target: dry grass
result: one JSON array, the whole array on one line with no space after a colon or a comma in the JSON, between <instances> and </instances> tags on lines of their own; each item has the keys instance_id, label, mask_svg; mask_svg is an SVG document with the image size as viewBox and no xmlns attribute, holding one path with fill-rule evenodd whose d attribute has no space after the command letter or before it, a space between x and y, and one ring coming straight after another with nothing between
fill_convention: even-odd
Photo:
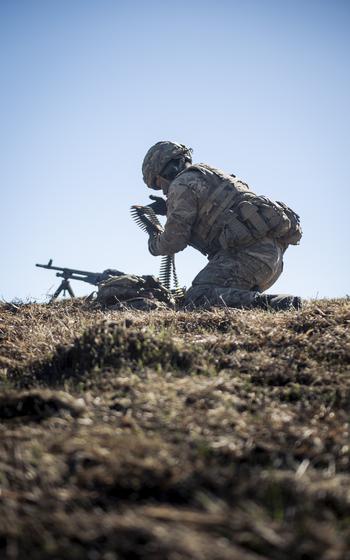
<instances>
[{"instance_id":1,"label":"dry grass","mask_svg":"<svg viewBox=\"0 0 350 560\"><path fill-rule=\"evenodd\" d=\"M349 341L350 300L309 302L303 311L274 314L262 311L218 310L188 313L168 311L142 312L107 312L89 308L83 301L78 300L45 305L0 305L0 557L6 559L182 559L255 560L260 558L304 560L350 560L350 459L349 414L350 410Z\"/></svg>"}]
</instances>

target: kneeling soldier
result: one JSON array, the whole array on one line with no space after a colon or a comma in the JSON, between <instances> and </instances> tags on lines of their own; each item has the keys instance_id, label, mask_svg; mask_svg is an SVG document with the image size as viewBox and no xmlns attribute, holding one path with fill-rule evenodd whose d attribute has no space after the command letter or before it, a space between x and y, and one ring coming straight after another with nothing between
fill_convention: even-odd
<instances>
[{"instance_id":1,"label":"kneeling soldier","mask_svg":"<svg viewBox=\"0 0 350 560\"><path fill-rule=\"evenodd\" d=\"M248 185L234 176L205 164L192 164L192 150L181 144L162 140L150 148L145 157L142 168L144 182L149 188L163 191L167 201L159 197L150 197L156 201L151 205L156 213L168 215L163 234L151 236L149 240L149 249L152 255L168 255L181 251L189 244L207 256L209 261L205 268L196 276L186 295L185 305L192 307L222 306L251 308L255 307L270 308L277 310L301 308L301 299L296 296L261 294L276 282L283 270L283 255L289 244L298 244L302 234L298 215L283 203L271 201L263 196L258 196L249 189Z\"/></svg>"}]
</instances>

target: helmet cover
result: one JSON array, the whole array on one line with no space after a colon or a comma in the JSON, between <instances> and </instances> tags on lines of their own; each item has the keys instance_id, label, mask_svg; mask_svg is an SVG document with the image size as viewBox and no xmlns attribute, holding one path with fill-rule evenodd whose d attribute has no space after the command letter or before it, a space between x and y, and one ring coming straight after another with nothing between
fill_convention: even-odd
<instances>
[{"instance_id":1,"label":"helmet cover","mask_svg":"<svg viewBox=\"0 0 350 560\"><path fill-rule=\"evenodd\" d=\"M155 182L157 177L168 163L172 160L181 158L183 156L187 161L192 162L192 149L187 147L184 145L169 141L160 141L151 147L148 151L144 159L142 167L143 179L148 187L156 190L160 190L159 187L155 186Z\"/></svg>"}]
</instances>

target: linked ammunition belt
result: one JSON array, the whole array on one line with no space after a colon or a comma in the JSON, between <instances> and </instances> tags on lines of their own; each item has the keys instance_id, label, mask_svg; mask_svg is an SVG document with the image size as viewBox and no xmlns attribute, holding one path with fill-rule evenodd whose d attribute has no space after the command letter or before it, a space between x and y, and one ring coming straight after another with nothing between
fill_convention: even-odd
<instances>
[{"instance_id":1,"label":"linked ammunition belt","mask_svg":"<svg viewBox=\"0 0 350 560\"><path fill-rule=\"evenodd\" d=\"M165 231L153 210L147 206L135 205L131 207L131 215L138 226L149 235L157 235ZM184 295L181 287L180 287L175 265L175 255L167 255L162 257L160 266L159 279L163 286L172 292L176 297L180 298Z\"/></svg>"}]
</instances>

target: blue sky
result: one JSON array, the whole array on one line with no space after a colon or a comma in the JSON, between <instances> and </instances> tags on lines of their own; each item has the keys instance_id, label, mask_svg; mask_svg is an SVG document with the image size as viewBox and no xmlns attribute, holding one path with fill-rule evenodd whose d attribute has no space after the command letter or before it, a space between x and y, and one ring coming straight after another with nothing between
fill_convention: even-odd
<instances>
[{"instance_id":1,"label":"blue sky","mask_svg":"<svg viewBox=\"0 0 350 560\"><path fill-rule=\"evenodd\" d=\"M0 297L7 300L33 298L43 301L59 282L52 272L36 269L33 264L54 258L55 265L97 271L110 267L137 274L158 273L159 261L147 252L147 236L130 220L130 205L147 203L150 193L141 180L141 163L148 148L158 140L168 139L187 144L194 149L194 162L205 162L232 172L246 180L255 192L287 203L301 215L304 235L300 246L287 249L284 274L269 292L290 292L306 297L337 297L349 294L349 106L350 2L338 0L268 0L160 2L93 0L0 0L0 174L2 219ZM205 263L205 258L189 248L177 256L178 273L182 284L187 285ZM74 283L78 295L91 292L89 285Z\"/></svg>"}]
</instances>

